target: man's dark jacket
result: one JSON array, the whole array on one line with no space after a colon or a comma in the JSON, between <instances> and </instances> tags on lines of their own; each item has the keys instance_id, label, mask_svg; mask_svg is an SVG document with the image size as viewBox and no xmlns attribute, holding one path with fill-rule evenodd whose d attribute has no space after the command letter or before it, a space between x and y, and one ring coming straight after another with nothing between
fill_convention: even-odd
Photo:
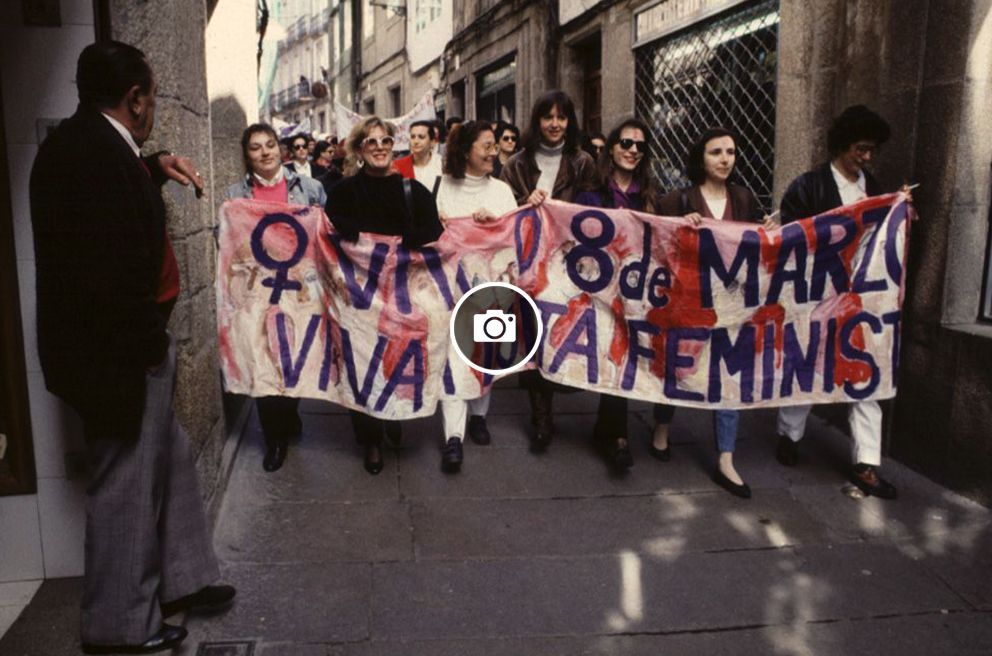
<instances>
[{"instance_id":1,"label":"man's dark jacket","mask_svg":"<svg viewBox=\"0 0 992 656\"><path fill-rule=\"evenodd\" d=\"M788 187L780 203L781 220L783 224L797 220L814 216L841 206L842 202L837 185L831 170L831 163L828 162L797 177ZM875 196L883 193L872 174L865 170L867 196Z\"/></svg>"},{"instance_id":2,"label":"man's dark jacket","mask_svg":"<svg viewBox=\"0 0 992 656\"><path fill-rule=\"evenodd\" d=\"M167 352L166 317L155 302L164 253L166 213L159 188L165 179L155 157L138 159L120 134L98 110L80 107L72 117L62 122L40 148L31 173L30 198L34 235L36 270L38 348L47 388L79 411L89 430L122 439L137 439L144 405L146 369L162 362Z\"/></svg>"}]
</instances>

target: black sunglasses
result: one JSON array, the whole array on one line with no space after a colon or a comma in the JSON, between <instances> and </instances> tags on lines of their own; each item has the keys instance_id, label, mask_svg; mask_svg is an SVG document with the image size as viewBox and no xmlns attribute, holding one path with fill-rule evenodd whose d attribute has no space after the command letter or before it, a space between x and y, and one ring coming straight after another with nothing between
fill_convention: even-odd
<instances>
[{"instance_id":1,"label":"black sunglasses","mask_svg":"<svg viewBox=\"0 0 992 656\"><path fill-rule=\"evenodd\" d=\"M630 139L631 138L623 138L619 139L618 143L623 150L630 150L632 146L636 146L638 151L642 153L646 152L647 141Z\"/></svg>"},{"instance_id":2,"label":"black sunglasses","mask_svg":"<svg viewBox=\"0 0 992 656\"><path fill-rule=\"evenodd\" d=\"M304 150L308 147L304 144L298 144L293 146L294 151L295 150Z\"/></svg>"},{"instance_id":3,"label":"black sunglasses","mask_svg":"<svg viewBox=\"0 0 992 656\"><path fill-rule=\"evenodd\" d=\"M514 141L514 143L517 139L517 137L513 135L505 135L500 139L503 141Z\"/></svg>"}]
</instances>

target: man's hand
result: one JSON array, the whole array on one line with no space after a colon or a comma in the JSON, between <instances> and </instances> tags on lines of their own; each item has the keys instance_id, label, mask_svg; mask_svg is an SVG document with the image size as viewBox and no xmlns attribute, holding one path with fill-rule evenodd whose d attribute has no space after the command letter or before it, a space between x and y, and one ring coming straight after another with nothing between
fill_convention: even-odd
<instances>
[{"instance_id":1,"label":"man's hand","mask_svg":"<svg viewBox=\"0 0 992 656\"><path fill-rule=\"evenodd\" d=\"M767 214L763 216L762 223L763 226L766 230L771 231L778 230L781 226L773 215L767 215ZM778 211L774 214L778 215Z\"/></svg>"},{"instance_id":2,"label":"man's hand","mask_svg":"<svg viewBox=\"0 0 992 656\"><path fill-rule=\"evenodd\" d=\"M169 178L187 187L191 182L196 190L196 194L198 198L202 196L204 183L203 179L200 173L196 168L193 162L188 158L169 153L162 153L159 157L158 162L161 169Z\"/></svg>"}]
</instances>

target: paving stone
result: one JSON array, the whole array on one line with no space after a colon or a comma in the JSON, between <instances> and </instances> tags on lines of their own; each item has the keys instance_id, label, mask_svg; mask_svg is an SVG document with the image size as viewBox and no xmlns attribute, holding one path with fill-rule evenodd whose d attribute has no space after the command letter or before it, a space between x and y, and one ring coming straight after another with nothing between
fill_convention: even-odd
<instances>
[{"instance_id":1,"label":"paving stone","mask_svg":"<svg viewBox=\"0 0 992 656\"><path fill-rule=\"evenodd\" d=\"M625 553L612 557L570 557L384 564L374 566L373 636L385 639L406 639L575 635L716 629L798 621L829 620L962 608L964 604L924 568L893 550L862 547L800 548L801 557L786 549L729 553L684 555L672 560Z\"/></svg>"},{"instance_id":2,"label":"paving stone","mask_svg":"<svg viewBox=\"0 0 992 656\"><path fill-rule=\"evenodd\" d=\"M281 503L252 506L239 505L228 509L225 521L216 534L215 543L219 556L227 561L264 563L356 561L384 561L408 559L414 554L407 506L397 501L368 502L353 503Z\"/></svg>"},{"instance_id":3,"label":"paving stone","mask_svg":"<svg viewBox=\"0 0 992 656\"><path fill-rule=\"evenodd\" d=\"M825 529L786 492L768 492L746 503L719 490L706 494L610 498L508 500L462 499L439 499L413 502L412 513L418 559L439 559L608 554L630 551L644 556L675 559L684 554L717 550L774 548L799 544L818 544L825 541Z\"/></svg>"},{"instance_id":4,"label":"paving stone","mask_svg":"<svg viewBox=\"0 0 992 656\"><path fill-rule=\"evenodd\" d=\"M335 450L315 448L302 449L291 443L284 465L276 472L264 472L261 462L263 454L261 444L257 450L243 443L227 488L227 502L247 507L277 502L387 500L399 498L396 456L387 449L384 454L384 469L377 476L370 476L363 466L363 451L356 445L347 450Z\"/></svg>"},{"instance_id":5,"label":"paving stone","mask_svg":"<svg viewBox=\"0 0 992 656\"><path fill-rule=\"evenodd\" d=\"M655 656L662 654L669 656L706 654L710 656L738 656L742 654L815 654L819 656L846 656L863 652L865 645L870 645L871 653L878 656L932 656L936 654L977 655L992 652L992 624L988 615L977 612L834 622L827 624L798 622L789 625L722 631L673 634L622 636L595 636L544 638L500 638L463 640L375 641L329 647L328 656L461 656L465 654L484 654L488 656Z\"/></svg>"},{"instance_id":6,"label":"paving stone","mask_svg":"<svg viewBox=\"0 0 992 656\"><path fill-rule=\"evenodd\" d=\"M362 563L270 564L255 565L224 563L221 578L238 589L238 597L233 607L222 615L211 617L190 617L187 622L193 642L224 640L264 639L274 642L328 643L366 639L369 635L370 565Z\"/></svg>"}]
</instances>

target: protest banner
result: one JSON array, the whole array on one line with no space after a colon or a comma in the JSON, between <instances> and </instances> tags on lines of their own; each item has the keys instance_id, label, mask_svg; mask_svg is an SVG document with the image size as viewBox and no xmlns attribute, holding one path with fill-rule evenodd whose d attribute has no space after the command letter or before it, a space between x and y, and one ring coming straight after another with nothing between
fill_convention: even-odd
<instances>
[{"instance_id":1,"label":"protest banner","mask_svg":"<svg viewBox=\"0 0 992 656\"><path fill-rule=\"evenodd\" d=\"M532 363L545 378L571 386L638 399L699 407L746 408L890 398L896 393L902 295L910 207L902 193L873 198L771 231L755 224L706 220L697 228L685 220L623 210L602 210L550 201L537 208L523 207L487 225L453 218L439 241L416 252L402 248L398 237L363 234L357 242L343 241L320 210L245 200L230 201L222 207L217 291L221 368L229 391L259 396L275 394L325 399L387 419L431 415L440 397L476 398L493 380L451 356L448 325L452 308L474 279L506 281L532 295L540 310L545 333ZM524 312L519 323L525 331L535 328Z\"/></svg>"},{"instance_id":2,"label":"protest banner","mask_svg":"<svg viewBox=\"0 0 992 656\"><path fill-rule=\"evenodd\" d=\"M433 120L437 117L434 108L433 92L428 91L414 106L411 110L402 116L391 118L383 118L383 120L394 125L396 129L395 140L393 151L399 151L409 150L409 130L412 123L419 120ZM335 121L338 138L347 138L353 127L366 116L353 111L335 101Z\"/></svg>"}]
</instances>

